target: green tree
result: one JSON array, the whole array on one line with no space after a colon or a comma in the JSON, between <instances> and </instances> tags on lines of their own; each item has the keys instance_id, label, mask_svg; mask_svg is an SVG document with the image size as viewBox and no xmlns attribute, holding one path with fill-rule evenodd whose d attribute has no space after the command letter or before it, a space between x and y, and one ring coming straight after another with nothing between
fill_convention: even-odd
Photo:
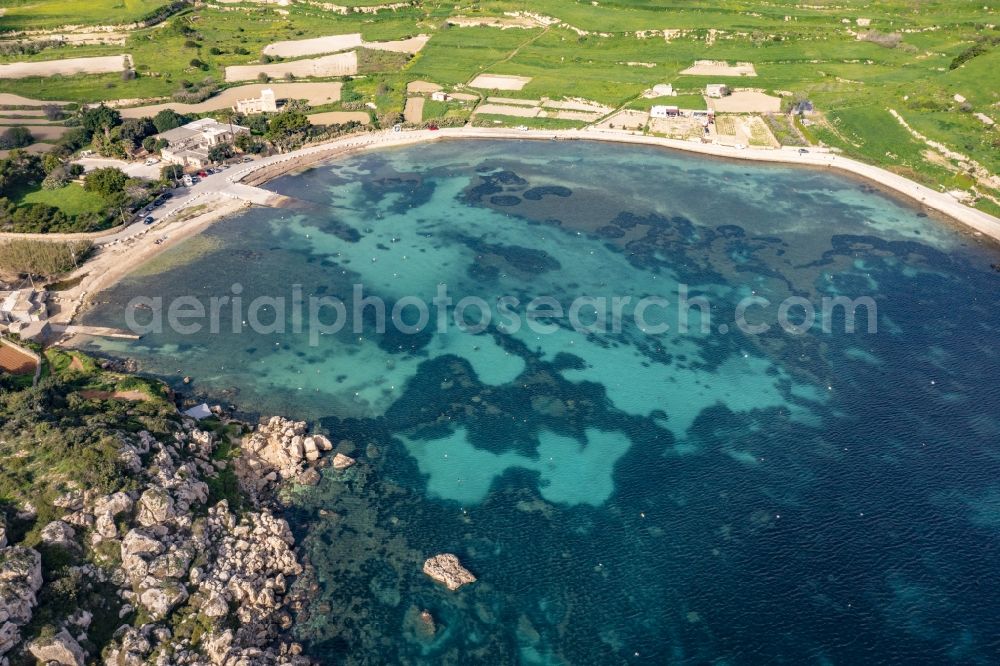
<instances>
[{"instance_id":1,"label":"green tree","mask_svg":"<svg viewBox=\"0 0 1000 666\"><path fill-rule=\"evenodd\" d=\"M234 155L233 146L227 143L222 143L211 147L208 152L208 158L215 163L220 163L233 156Z\"/></svg>"},{"instance_id":2,"label":"green tree","mask_svg":"<svg viewBox=\"0 0 1000 666\"><path fill-rule=\"evenodd\" d=\"M42 156L42 162L43 168L46 174L49 174L62 166L62 160L60 160L58 156L50 152Z\"/></svg>"},{"instance_id":3,"label":"green tree","mask_svg":"<svg viewBox=\"0 0 1000 666\"><path fill-rule=\"evenodd\" d=\"M128 181L128 176L118 168L112 167L107 167L94 170L85 176L85 190L95 192L109 198L116 194L123 192Z\"/></svg>"},{"instance_id":4,"label":"green tree","mask_svg":"<svg viewBox=\"0 0 1000 666\"><path fill-rule=\"evenodd\" d=\"M133 148L137 147L142 141L146 137L156 133L156 129L151 119L147 118L136 119L134 118L125 119L117 129L120 139Z\"/></svg>"},{"instance_id":5,"label":"green tree","mask_svg":"<svg viewBox=\"0 0 1000 666\"><path fill-rule=\"evenodd\" d=\"M179 165L173 164L169 164L162 167L160 171L160 178L164 181L176 181L183 177L184 173L183 168Z\"/></svg>"},{"instance_id":6,"label":"green tree","mask_svg":"<svg viewBox=\"0 0 1000 666\"><path fill-rule=\"evenodd\" d=\"M41 182L45 175L41 158L37 155L18 149L11 151L5 159L0 159L0 192L8 191L20 187L31 186Z\"/></svg>"},{"instance_id":7,"label":"green tree","mask_svg":"<svg viewBox=\"0 0 1000 666\"><path fill-rule=\"evenodd\" d=\"M155 115L152 120L158 134L180 126L188 122L188 118L178 113L172 109L167 108L162 110Z\"/></svg>"},{"instance_id":8,"label":"green tree","mask_svg":"<svg viewBox=\"0 0 1000 666\"><path fill-rule=\"evenodd\" d=\"M6 150L24 147L30 145L34 142L34 138L29 130L23 127L12 127L5 130L0 136L0 149Z\"/></svg>"},{"instance_id":9,"label":"green tree","mask_svg":"<svg viewBox=\"0 0 1000 666\"><path fill-rule=\"evenodd\" d=\"M121 124L121 116L118 111L102 104L96 107L84 110L81 114L80 120L82 126L92 133L104 133L106 136L110 134L111 129Z\"/></svg>"}]
</instances>

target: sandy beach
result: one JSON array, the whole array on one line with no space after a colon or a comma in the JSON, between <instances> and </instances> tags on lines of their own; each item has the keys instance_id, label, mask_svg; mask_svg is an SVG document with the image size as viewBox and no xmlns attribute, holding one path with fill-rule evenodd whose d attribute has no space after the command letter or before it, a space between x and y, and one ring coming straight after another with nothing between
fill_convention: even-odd
<instances>
[{"instance_id":1,"label":"sandy beach","mask_svg":"<svg viewBox=\"0 0 1000 666\"><path fill-rule=\"evenodd\" d=\"M214 222L249 206L253 199L240 198L242 191L269 194L258 186L276 177L359 151L450 139L565 140L582 140L657 146L720 158L785 164L813 168L831 168L871 182L894 194L901 195L929 211L936 211L968 229L1000 241L1000 219L964 205L952 197L875 166L864 164L836 154L812 149L802 154L796 149L740 149L727 146L645 136L622 131L582 130L545 131L463 127L442 129L438 131L372 132L342 137L334 141L263 159L206 178L187 195L176 200L172 208L154 226L133 225L99 238L97 255L68 278L83 278L75 288L57 294L60 310L53 319L57 323L69 323L89 298L112 285L165 250L196 234Z\"/></svg>"}]
</instances>

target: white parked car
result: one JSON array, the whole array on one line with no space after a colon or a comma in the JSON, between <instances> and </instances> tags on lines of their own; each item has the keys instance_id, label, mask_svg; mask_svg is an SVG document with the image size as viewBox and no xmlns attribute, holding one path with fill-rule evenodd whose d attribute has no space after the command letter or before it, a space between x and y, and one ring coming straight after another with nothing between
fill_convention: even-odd
<instances>
[{"instance_id":1,"label":"white parked car","mask_svg":"<svg viewBox=\"0 0 1000 666\"><path fill-rule=\"evenodd\" d=\"M157 164L160 160L157 158L150 158L145 161L145 165L147 166L151 166Z\"/></svg>"}]
</instances>

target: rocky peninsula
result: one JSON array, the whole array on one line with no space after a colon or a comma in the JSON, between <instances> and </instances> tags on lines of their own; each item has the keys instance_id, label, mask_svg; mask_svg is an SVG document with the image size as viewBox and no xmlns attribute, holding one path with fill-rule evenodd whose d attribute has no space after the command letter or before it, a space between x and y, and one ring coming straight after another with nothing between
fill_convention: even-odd
<instances>
[{"instance_id":1,"label":"rocky peninsula","mask_svg":"<svg viewBox=\"0 0 1000 666\"><path fill-rule=\"evenodd\" d=\"M136 423L135 412L156 412L154 419L137 419L155 426L147 429L101 427L102 444L111 444L111 456L96 464L116 469L115 492L109 492L72 479L45 477L45 482L26 486L19 505L0 504L0 666L36 663L80 666L97 663L113 666L197 664L219 666L290 664L302 666L314 663L290 636L296 603L291 586L304 569L277 497L285 483L317 484L320 466L342 470L356 463L320 434L309 434L307 424L273 416L254 428L220 414L201 423L177 410L167 389L148 381L149 400L88 400L75 407L97 413L127 410L129 424ZM34 458L16 442L0 437L0 454L5 466L33 466ZM75 378L43 387L71 403L78 402L80 380ZM18 426L17 436L24 439L26 423L13 424L8 413L0 415L0 427ZM111 381L130 381L115 374ZM104 383L109 373L97 373Z\"/></svg>"}]
</instances>

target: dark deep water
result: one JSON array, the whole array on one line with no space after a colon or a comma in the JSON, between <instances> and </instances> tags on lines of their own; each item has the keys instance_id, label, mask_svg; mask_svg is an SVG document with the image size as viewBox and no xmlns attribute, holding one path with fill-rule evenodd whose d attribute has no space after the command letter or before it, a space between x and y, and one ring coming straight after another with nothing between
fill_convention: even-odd
<instances>
[{"instance_id":1,"label":"dark deep water","mask_svg":"<svg viewBox=\"0 0 1000 666\"><path fill-rule=\"evenodd\" d=\"M822 172L712 161L650 149L571 142L474 142L470 140L367 154L274 182L268 187L311 204L298 210L255 209L213 227L107 293L87 322L121 326L129 298L226 295L238 281L246 304L257 296L288 297L295 283L307 294L349 298L353 283L390 303L414 294L429 301L443 282L454 299L553 296L565 305L578 296L676 296L680 282L711 302L711 332L649 334L627 321L620 332L501 330L408 334L343 331L310 344L308 333L151 333L136 343L94 343L94 348L139 359L146 370L175 383L192 374L197 390L248 411L302 418L317 423L360 464L341 474L327 470L319 486L296 489L290 515L312 563L318 591L296 630L324 663L652 663L997 663L1000 659L1000 378L997 249L856 182ZM793 295L819 305L824 296L872 297L877 305L878 332L845 333L842 314L833 317L833 333L788 334L775 326L775 308L754 315L772 330L751 336L732 326L738 301L752 294L777 302ZM480 580L451 594L419 571L425 557L454 551ZM431 636L418 615L426 608L436 620ZM676 306L660 318L677 322Z\"/></svg>"}]
</instances>

